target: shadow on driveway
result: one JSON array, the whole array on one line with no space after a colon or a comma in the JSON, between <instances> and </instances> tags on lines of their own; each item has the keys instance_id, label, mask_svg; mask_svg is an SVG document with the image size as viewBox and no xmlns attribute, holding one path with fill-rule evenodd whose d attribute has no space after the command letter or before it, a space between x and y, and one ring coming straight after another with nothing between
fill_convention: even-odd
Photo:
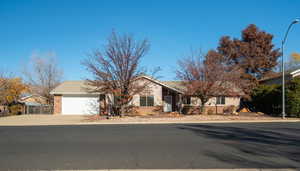
<instances>
[{"instance_id":1,"label":"shadow on driveway","mask_svg":"<svg viewBox=\"0 0 300 171\"><path fill-rule=\"evenodd\" d=\"M214 149L213 147L206 150L205 155L206 155L220 161L236 165L241 167L251 167L255 166L261 168L300 168L300 124L294 123L289 126L282 126L280 123L276 124L266 124L264 126L250 125L244 125L242 124L231 126L219 124L211 125L202 124L192 125L187 125L179 126L180 129L188 130L191 131L197 135L211 139L217 143L221 143L223 148Z\"/></svg>"}]
</instances>

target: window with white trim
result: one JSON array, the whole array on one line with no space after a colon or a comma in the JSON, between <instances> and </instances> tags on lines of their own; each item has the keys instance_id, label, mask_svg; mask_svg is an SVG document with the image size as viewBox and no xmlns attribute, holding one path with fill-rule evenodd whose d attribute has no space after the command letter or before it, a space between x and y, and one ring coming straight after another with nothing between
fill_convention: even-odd
<instances>
[{"instance_id":1,"label":"window with white trim","mask_svg":"<svg viewBox=\"0 0 300 171\"><path fill-rule=\"evenodd\" d=\"M154 106L154 96L140 96L140 106Z\"/></svg>"},{"instance_id":2,"label":"window with white trim","mask_svg":"<svg viewBox=\"0 0 300 171\"><path fill-rule=\"evenodd\" d=\"M225 105L225 96L220 96L216 98L216 104L219 105Z\"/></svg>"}]
</instances>

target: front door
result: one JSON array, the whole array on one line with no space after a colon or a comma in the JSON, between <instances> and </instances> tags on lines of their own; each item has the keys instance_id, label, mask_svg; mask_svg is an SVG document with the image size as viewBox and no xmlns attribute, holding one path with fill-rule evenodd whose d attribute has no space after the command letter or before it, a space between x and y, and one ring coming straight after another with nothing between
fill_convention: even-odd
<instances>
[{"instance_id":1,"label":"front door","mask_svg":"<svg viewBox=\"0 0 300 171\"><path fill-rule=\"evenodd\" d=\"M164 112L172 112L172 96L164 96L164 104L163 108Z\"/></svg>"}]
</instances>

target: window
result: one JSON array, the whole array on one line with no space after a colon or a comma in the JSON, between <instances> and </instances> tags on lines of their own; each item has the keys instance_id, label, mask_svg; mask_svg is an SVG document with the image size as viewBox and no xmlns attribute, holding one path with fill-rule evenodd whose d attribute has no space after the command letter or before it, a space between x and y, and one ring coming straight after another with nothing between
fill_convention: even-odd
<instances>
[{"instance_id":1,"label":"window","mask_svg":"<svg viewBox=\"0 0 300 171\"><path fill-rule=\"evenodd\" d=\"M216 104L223 105L225 105L225 97L223 96L219 96L221 97L217 97L216 102Z\"/></svg>"},{"instance_id":2,"label":"window","mask_svg":"<svg viewBox=\"0 0 300 171\"><path fill-rule=\"evenodd\" d=\"M106 97L105 94L101 94L100 97L100 101L105 101Z\"/></svg>"},{"instance_id":3,"label":"window","mask_svg":"<svg viewBox=\"0 0 300 171\"><path fill-rule=\"evenodd\" d=\"M184 96L182 99L182 103L185 104L186 104L190 105L191 103L191 97L189 96Z\"/></svg>"},{"instance_id":4,"label":"window","mask_svg":"<svg viewBox=\"0 0 300 171\"><path fill-rule=\"evenodd\" d=\"M114 105L117 105L115 106L120 105L120 103L121 97L119 96L114 96Z\"/></svg>"},{"instance_id":5,"label":"window","mask_svg":"<svg viewBox=\"0 0 300 171\"><path fill-rule=\"evenodd\" d=\"M140 106L154 106L154 97L152 96L140 96Z\"/></svg>"}]
</instances>

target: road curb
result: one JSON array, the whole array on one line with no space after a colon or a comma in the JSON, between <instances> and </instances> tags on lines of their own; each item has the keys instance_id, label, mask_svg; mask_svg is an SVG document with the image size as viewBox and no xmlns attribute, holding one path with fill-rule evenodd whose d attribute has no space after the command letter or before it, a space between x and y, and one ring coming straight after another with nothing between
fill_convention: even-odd
<instances>
[{"instance_id":1,"label":"road curb","mask_svg":"<svg viewBox=\"0 0 300 171\"><path fill-rule=\"evenodd\" d=\"M229 120L225 121L155 121L151 122L147 121L148 122L143 121L139 122L135 121L136 122L132 122L112 121L91 121L72 123L56 123L50 124L46 123L24 124L17 124L13 123L11 124L7 123L3 124L0 124L0 126L59 126L84 125L137 125L141 124L143 125L150 124L148 125L155 124L207 124L212 123L210 124L219 123L293 123L300 122L300 120L238 120L240 121L232 120Z\"/></svg>"},{"instance_id":2,"label":"road curb","mask_svg":"<svg viewBox=\"0 0 300 171\"><path fill-rule=\"evenodd\" d=\"M278 168L280 169L268 168L236 168L234 169L109 169L91 170L50 170L53 171L296 171L299 169L285 168ZM45 170L41 170L39 171L43 171Z\"/></svg>"},{"instance_id":3,"label":"road curb","mask_svg":"<svg viewBox=\"0 0 300 171\"><path fill-rule=\"evenodd\" d=\"M233 120L229 120L227 121L163 121L143 122L145 121L137 122L112 122L106 121L102 122L100 121L90 122L86 122L76 123L79 125L93 125L110 124L196 124L215 123L277 123L296 122L300 122L300 120L256 120L258 121L250 120L241 120L237 121Z\"/></svg>"}]
</instances>

